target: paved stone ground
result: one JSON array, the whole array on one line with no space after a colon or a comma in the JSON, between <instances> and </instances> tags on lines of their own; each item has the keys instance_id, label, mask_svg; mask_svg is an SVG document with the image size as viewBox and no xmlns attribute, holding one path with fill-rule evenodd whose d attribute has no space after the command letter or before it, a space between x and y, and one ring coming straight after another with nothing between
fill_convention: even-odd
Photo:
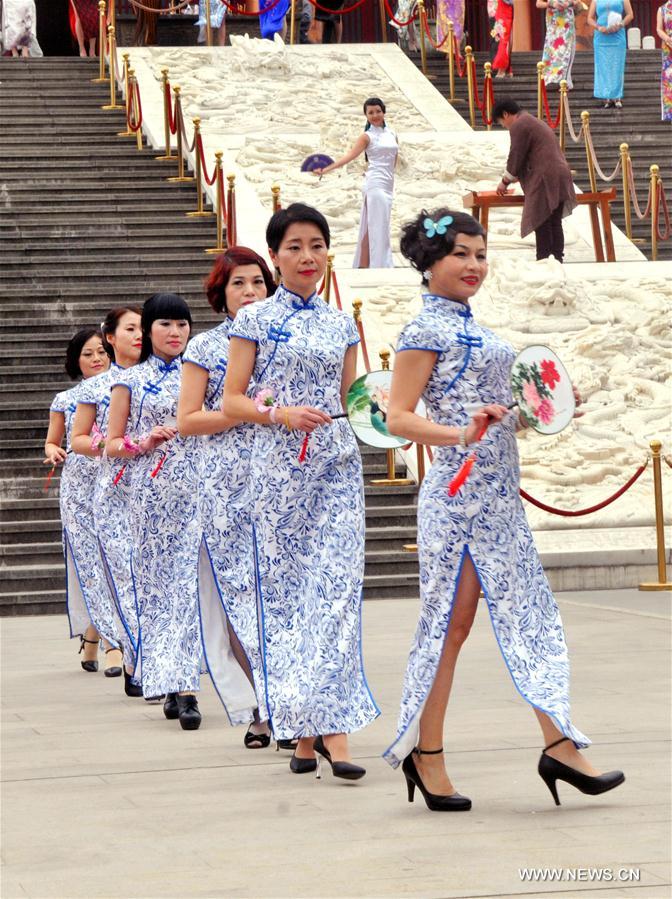
<instances>
[{"instance_id":1,"label":"paved stone ground","mask_svg":"<svg viewBox=\"0 0 672 899\"><path fill-rule=\"evenodd\" d=\"M403 779L378 757L394 731L403 667L416 616L416 601L379 601L365 604L365 657L370 684L384 715L352 740L355 757L368 768L368 776L356 785L288 773L289 754L243 749L241 730L230 729L208 680L201 698L204 726L191 734L163 718L160 707L123 696L120 681L83 673L61 617L11 619L2 621L2 815L2 897L149 899L244 897L496 897L515 896L670 897L670 594L607 592L559 595L573 661L574 721L595 740L589 755L602 768L623 767L627 784L613 793L591 799L560 784L562 807L556 808L536 771L540 740L532 713L513 690L483 608L460 663L445 736L450 770L457 787L475 801L470 814L430 814L421 802L407 804ZM519 868L562 868L563 881L550 883L523 883ZM620 869L637 869L639 880L618 881ZM590 881L568 882L569 870Z\"/></svg>"}]
</instances>

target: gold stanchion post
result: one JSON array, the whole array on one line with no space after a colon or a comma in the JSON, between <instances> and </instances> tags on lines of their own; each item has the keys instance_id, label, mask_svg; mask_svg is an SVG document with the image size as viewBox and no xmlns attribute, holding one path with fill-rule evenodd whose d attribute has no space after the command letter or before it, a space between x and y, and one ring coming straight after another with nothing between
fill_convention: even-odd
<instances>
[{"instance_id":1,"label":"gold stanchion post","mask_svg":"<svg viewBox=\"0 0 672 899\"><path fill-rule=\"evenodd\" d=\"M491 130L492 122L492 104L491 100L492 66L490 62L486 62L484 65L484 99L485 109L486 127L489 132Z\"/></svg>"},{"instance_id":2,"label":"gold stanchion post","mask_svg":"<svg viewBox=\"0 0 672 899\"><path fill-rule=\"evenodd\" d=\"M215 181L217 187L216 214L216 247L204 250L206 254L216 254L223 253L226 249L224 245L224 229L223 225L224 217L224 207L225 199L223 187L223 179L220 175L222 168L222 164L223 152L217 151L215 154L215 168L216 172Z\"/></svg>"},{"instance_id":3,"label":"gold stanchion post","mask_svg":"<svg viewBox=\"0 0 672 899\"><path fill-rule=\"evenodd\" d=\"M651 261L657 261L658 249L658 227L659 205L659 185L660 181L659 174L659 166L653 163L650 167L651 214Z\"/></svg>"},{"instance_id":4,"label":"gold stanchion post","mask_svg":"<svg viewBox=\"0 0 672 899\"><path fill-rule=\"evenodd\" d=\"M371 485L384 486L399 486L410 485L414 483L410 478L397 478L395 466L395 453L394 449L387 449L386 453L387 477L383 479L375 479L371 481ZM389 371L390 350L384 349L379 351L379 355L381 362L381 366L384 371Z\"/></svg>"},{"instance_id":5,"label":"gold stanchion post","mask_svg":"<svg viewBox=\"0 0 672 899\"><path fill-rule=\"evenodd\" d=\"M129 109L129 104L131 101L129 72L130 60L130 56L127 52L122 55L124 71L124 82L126 106L127 110ZM117 133L118 136L127 137L135 137L134 132L129 128L127 120L127 126L125 130Z\"/></svg>"},{"instance_id":6,"label":"gold stanchion post","mask_svg":"<svg viewBox=\"0 0 672 899\"><path fill-rule=\"evenodd\" d=\"M185 213L187 217L210 217L213 213L204 209L203 198L204 191L203 188L202 167L201 156L199 148L200 122L200 117L194 117L192 120L194 128L194 152L195 158L194 162L196 187L197 193L197 210Z\"/></svg>"},{"instance_id":7,"label":"gold stanchion post","mask_svg":"<svg viewBox=\"0 0 672 899\"><path fill-rule=\"evenodd\" d=\"M206 30L206 42L208 47L212 47L213 44L212 39L211 12L211 0L205 0L205 8Z\"/></svg>"},{"instance_id":8,"label":"gold stanchion post","mask_svg":"<svg viewBox=\"0 0 672 899\"><path fill-rule=\"evenodd\" d=\"M181 90L179 86L173 87L174 97L175 117L176 127L177 149L178 172L177 176L167 178L166 180L173 183L189 182L195 179L191 176L185 176L183 139L182 130Z\"/></svg>"},{"instance_id":9,"label":"gold stanchion post","mask_svg":"<svg viewBox=\"0 0 672 899\"><path fill-rule=\"evenodd\" d=\"M169 70L166 68L161 69L162 81L162 89L164 101L164 130L165 154L154 158L161 161L174 161L178 158L172 152L171 141L170 118L170 92L167 88L168 84L168 76Z\"/></svg>"},{"instance_id":10,"label":"gold stanchion post","mask_svg":"<svg viewBox=\"0 0 672 899\"><path fill-rule=\"evenodd\" d=\"M537 64L537 117L539 120L543 120L543 104L542 91L543 79L544 63L540 60Z\"/></svg>"},{"instance_id":11,"label":"gold stanchion post","mask_svg":"<svg viewBox=\"0 0 672 899\"><path fill-rule=\"evenodd\" d=\"M468 45L465 48L465 64L467 68L467 75L468 95L470 122L472 129L475 129L475 115L474 92L472 61L472 47Z\"/></svg>"},{"instance_id":12,"label":"gold stanchion post","mask_svg":"<svg viewBox=\"0 0 672 899\"><path fill-rule=\"evenodd\" d=\"M672 590L672 583L667 580L664 523L662 485L661 456L662 444L660 440L651 440L650 444L653 466L656 535L658 579L658 583L640 583L639 589L643 591L655 591Z\"/></svg>"},{"instance_id":13,"label":"gold stanchion post","mask_svg":"<svg viewBox=\"0 0 672 899\"><path fill-rule=\"evenodd\" d=\"M227 220L227 246L234 246L237 242L237 227L235 201L235 175L231 174L227 176L228 187L227 190L227 207L228 211Z\"/></svg>"},{"instance_id":14,"label":"gold stanchion post","mask_svg":"<svg viewBox=\"0 0 672 899\"><path fill-rule=\"evenodd\" d=\"M567 81L563 79L560 83L560 99L559 122L559 145L562 153L565 154L566 132L566 99L568 95L568 88Z\"/></svg>"},{"instance_id":15,"label":"gold stanchion post","mask_svg":"<svg viewBox=\"0 0 672 899\"><path fill-rule=\"evenodd\" d=\"M424 4L424 0L417 0L419 16L420 43L421 59L421 64L423 75L428 78L426 50L426 40L425 31L426 13Z\"/></svg>"},{"instance_id":16,"label":"gold stanchion post","mask_svg":"<svg viewBox=\"0 0 672 899\"><path fill-rule=\"evenodd\" d=\"M384 0L379 0L379 6L381 29L381 39L382 43L387 43L388 38L387 35L387 18Z\"/></svg>"},{"instance_id":17,"label":"gold stanchion post","mask_svg":"<svg viewBox=\"0 0 672 899\"><path fill-rule=\"evenodd\" d=\"M106 37L106 4L105 0L101 0L98 4L99 16L99 33L98 37L99 49L99 77L90 80L94 83L102 83L107 81L105 74L105 59Z\"/></svg>"},{"instance_id":18,"label":"gold stanchion post","mask_svg":"<svg viewBox=\"0 0 672 899\"><path fill-rule=\"evenodd\" d=\"M109 20L109 24L116 30L116 0L109 0L109 11L110 15Z\"/></svg>"},{"instance_id":19,"label":"gold stanchion post","mask_svg":"<svg viewBox=\"0 0 672 899\"><path fill-rule=\"evenodd\" d=\"M272 198L272 209L273 213L277 212L281 208L280 201L280 193L281 189L278 184L273 184L271 188Z\"/></svg>"},{"instance_id":20,"label":"gold stanchion post","mask_svg":"<svg viewBox=\"0 0 672 899\"><path fill-rule=\"evenodd\" d=\"M449 100L451 103L455 103L455 57L454 34L454 26L452 20L448 20L448 39L449 47L447 55L449 72Z\"/></svg>"},{"instance_id":21,"label":"gold stanchion post","mask_svg":"<svg viewBox=\"0 0 672 899\"><path fill-rule=\"evenodd\" d=\"M325 303L329 304L330 302L333 267L334 255L333 253L327 253L327 263L325 273L325 285L323 298L324 298Z\"/></svg>"},{"instance_id":22,"label":"gold stanchion post","mask_svg":"<svg viewBox=\"0 0 672 899\"><path fill-rule=\"evenodd\" d=\"M623 203L627 239L632 240L632 227L629 182L628 175L630 162L629 157L629 144L624 142L620 144L621 169L622 175Z\"/></svg>"},{"instance_id":23,"label":"gold stanchion post","mask_svg":"<svg viewBox=\"0 0 672 899\"><path fill-rule=\"evenodd\" d=\"M597 185L595 169L590 149L590 113L584 110L581 114L584 132L584 139L591 191L593 193L597 193Z\"/></svg>"},{"instance_id":24,"label":"gold stanchion post","mask_svg":"<svg viewBox=\"0 0 672 899\"><path fill-rule=\"evenodd\" d=\"M296 41L296 4L297 0L290 0L290 30L289 28L290 45L294 45Z\"/></svg>"},{"instance_id":25,"label":"gold stanchion post","mask_svg":"<svg viewBox=\"0 0 672 899\"><path fill-rule=\"evenodd\" d=\"M109 67L110 95L110 103L101 107L104 110L119 110L125 108L116 102L116 45L115 30L113 26L108 26Z\"/></svg>"}]
</instances>

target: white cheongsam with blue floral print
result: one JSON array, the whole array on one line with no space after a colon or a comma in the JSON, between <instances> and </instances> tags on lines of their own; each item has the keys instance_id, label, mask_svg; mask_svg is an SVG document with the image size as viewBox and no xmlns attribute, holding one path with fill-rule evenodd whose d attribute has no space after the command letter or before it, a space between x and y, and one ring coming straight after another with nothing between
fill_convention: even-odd
<instances>
[{"instance_id":1,"label":"white cheongsam with blue floral print","mask_svg":"<svg viewBox=\"0 0 672 899\"><path fill-rule=\"evenodd\" d=\"M245 723L251 719L253 707L258 706L260 719L267 720L256 591L249 486L249 471L255 425L241 424L225 431L199 438L199 462L198 510L202 536L198 561L198 599L206 664L216 689L232 723ZM233 320L227 317L220 325L191 339L183 356L183 361L201 367L208 375L204 405L206 411L220 411L229 350L229 335ZM255 694L232 652L230 638L232 629L243 650L253 676Z\"/></svg>"},{"instance_id":2,"label":"white cheongsam with blue floral print","mask_svg":"<svg viewBox=\"0 0 672 899\"><path fill-rule=\"evenodd\" d=\"M199 691L201 646L196 596L196 565L199 537L196 492L198 482L193 438L178 437L157 446L153 452L138 455L129 464L123 475L130 478L130 522L133 541L132 572L139 627L138 660L143 692L146 697L172 692ZM148 435L153 427L161 425L175 427L182 364L179 358L167 363L153 354L146 361L120 373L113 387L123 384L130 392L129 435L136 440Z\"/></svg>"},{"instance_id":3,"label":"white cheongsam with blue floral print","mask_svg":"<svg viewBox=\"0 0 672 899\"><path fill-rule=\"evenodd\" d=\"M563 733L584 748L590 741L571 724L569 697L569 661L559 612L542 568L519 495L519 463L515 432L516 414L510 414L501 424L490 427L480 443L467 449L445 446L437 448L434 462L421 487L418 508L418 538L421 590L421 611L404 681L397 737L384 756L395 767L411 752L417 741L419 718L435 677L448 626L462 563L468 553L477 571L498 643L517 690L528 702L549 715ZM490 403L511 405L510 370L516 354L511 345L474 321L468 305L427 293L421 313L400 334L397 351L427 350L438 354L423 396L431 418L442 425L466 426L475 411ZM475 452L477 460L466 482L454 497L449 496L447 487L465 459L465 453Z\"/></svg>"},{"instance_id":4,"label":"white cheongsam with blue floral print","mask_svg":"<svg viewBox=\"0 0 672 899\"><path fill-rule=\"evenodd\" d=\"M131 671L135 667L137 650L138 626L131 572L131 536L129 530L130 502L130 477L122 477L115 483L116 477L124 465L124 460L114 459L104 456L97 460L96 482L93 497L93 512L95 528L104 569L113 599L117 631L120 636L125 661ZM113 362L109 370L84 382L77 403L95 406L96 412L95 422L104 439L107 435L109 409L112 384L122 378L125 370Z\"/></svg>"},{"instance_id":5,"label":"white cheongsam with blue floral print","mask_svg":"<svg viewBox=\"0 0 672 899\"><path fill-rule=\"evenodd\" d=\"M60 483L60 505L66 573L66 600L71 636L83 635L90 623L114 647L120 647L120 636L113 602L98 549L94 519L94 494L98 468L98 460L71 452L72 427L77 405L87 384L81 380L75 387L57 394L52 403L50 411L64 414L67 456L62 468Z\"/></svg>"},{"instance_id":6,"label":"white cheongsam with blue floral print","mask_svg":"<svg viewBox=\"0 0 672 899\"><path fill-rule=\"evenodd\" d=\"M355 731L369 724L379 713L366 682L361 657L361 611L364 558L364 503L361 459L352 429L344 418L312 433L305 462L298 461L305 434L279 424L255 428L250 474L257 587L261 616L261 639L267 702L274 734L279 739ZM345 353L359 340L356 328L349 315L329 308L315 293L306 300L281 286L270 300L243 308L237 315L230 334L256 343L253 389L271 388L279 406L311 405L334 415L341 411L341 384Z\"/></svg>"}]
</instances>

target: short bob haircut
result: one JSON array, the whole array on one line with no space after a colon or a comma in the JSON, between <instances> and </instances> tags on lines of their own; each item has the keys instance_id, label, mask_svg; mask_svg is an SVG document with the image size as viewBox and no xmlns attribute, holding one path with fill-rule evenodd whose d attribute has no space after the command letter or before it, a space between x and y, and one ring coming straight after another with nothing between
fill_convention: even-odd
<instances>
[{"instance_id":1,"label":"short bob haircut","mask_svg":"<svg viewBox=\"0 0 672 899\"><path fill-rule=\"evenodd\" d=\"M215 312L228 312L226 301L226 288L235 268L239 266L255 265L259 267L265 283L267 296L271 296L275 292L276 286L271 273L264 259L254 251L246 247L240 246L233 246L216 258L212 270L205 281L205 291L209 303Z\"/></svg>"},{"instance_id":2,"label":"short bob haircut","mask_svg":"<svg viewBox=\"0 0 672 899\"><path fill-rule=\"evenodd\" d=\"M68 343L66 351L65 370L69 377L73 380L78 380L82 375L79 360L83 347L92 337L96 336L103 340L100 328L89 326L77 331Z\"/></svg>"},{"instance_id":3,"label":"short bob haircut","mask_svg":"<svg viewBox=\"0 0 672 899\"><path fill-rule=\"evenodd\" d=\"M511 98L504 97L495 104L491 114L492 121L496 122L500 120L505 113L516 115L522 111L522 109L518 103Z\"/></svg>"},{"instance_id":4,"label":"short bob haircut","mask_svg":"<svg viewBox=\"0 0 672 899\"><path fill-rule=\"evenodd\" d=\"M111 309L107 314L104 320L101 324L102 340L104 348L113 361L114 359L114 350L107 340L108 335L114 335L122 317L128 313L133 313L142 316L142 309L137 306L119 306Z\"/></svg>"},{"instance_id":5,"label":"short bob haircut","mask_svg":"<svg viewBox=\"0 0 672 899\"><path fill-rule=\"evenodd\" d=\"M375 106L379 106L384 114L386 113L386 107L384 102L380 98L374 97L369 97L364 101L363 106L363 111L365 115L369 107Z\"/></svg>"},{"instance_id":6,"label":"short bob haircut","mask_svg":"<svg viewBox=\"0 0 672 899\"><path fill-rule=\"evenodd\" d=\"M469 214L444 207L429 212L423 209L417 217L403 226L400 247L401 253L422 276L422 285L429 285L423 273L441 259L453 251L457 234L485 237L486 232L480 223ZM433 237L429 237L423 222L428 218L437 223L446 216L452 216L453 221L443 235L435 233Z\"/></svg>"},{"instance_id":7,"label":"short bob haircut","mask_svg":"<svg viewBox=\"0 0 672 899\"><path fill-rule=\"evenodd\" d=\"M169 293L157 293L148 298L143 305L141 318L142 336L142 346L140 358L140 363L148 359L152 352L152 346L150 334L152 324L158 319L177 320L187 320L191 331L192 321L189 306L181 296Z\"/></svg>"},{"instance_id":8,"label":"short bob haircut","mask_svg":"<svg viewBox=\"0 0 672 899\"><path fill-rule=\"evenodd\" d=\"M287 231L292 224L301 223L309 223L315 225L320 231L328 249L330 245L330 230L326 219L323 214L316 209L303 203L292 203L291 205L274 213L268 223L266 233L267 246L275 253L277 253Z\"/></svg>"}]
</instances>

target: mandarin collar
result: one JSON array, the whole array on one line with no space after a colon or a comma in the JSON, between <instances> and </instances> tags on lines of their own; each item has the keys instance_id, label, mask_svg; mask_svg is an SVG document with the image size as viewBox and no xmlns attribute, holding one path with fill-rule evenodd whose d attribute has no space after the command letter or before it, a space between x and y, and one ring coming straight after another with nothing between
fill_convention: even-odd
<instances>
[{"instance_id":1,"label":"mandarin collar","mask_svg":"<svg viewBox=\"0 0 672 899\"><path fill-rule=\"evenodd\" d=\"M470 306L460 301L443 296L429 293L422 294L423 304L428 307L432 307L439 306L444 309L463 318L467 319L472 317L472 312Z\"/></svg>"},{"instance_id":2,"label":"mandarin collar","mask_svg":"<svg viewBox=\"0 0 672 899\"><path fill-rule=\"evenodd\" d=\"M287 304L297 311L315 309L319 298L317 292L314 292L306 299L297 294L289 289L284 285L280 284L275 294L275 298Z\"/></svg>"},{"instance_id":3,"label":"mandarin collar","mask_svg":"<svg viewBox=\"0 0 672 899\"><path fill-rule=\"evenodd\" d=\"M179 368L181 363L181 356L176 357L169 363L152 353L148 358L148 360L156 370L163 374L180 369Z\"/></svg>"}]
</instances>

